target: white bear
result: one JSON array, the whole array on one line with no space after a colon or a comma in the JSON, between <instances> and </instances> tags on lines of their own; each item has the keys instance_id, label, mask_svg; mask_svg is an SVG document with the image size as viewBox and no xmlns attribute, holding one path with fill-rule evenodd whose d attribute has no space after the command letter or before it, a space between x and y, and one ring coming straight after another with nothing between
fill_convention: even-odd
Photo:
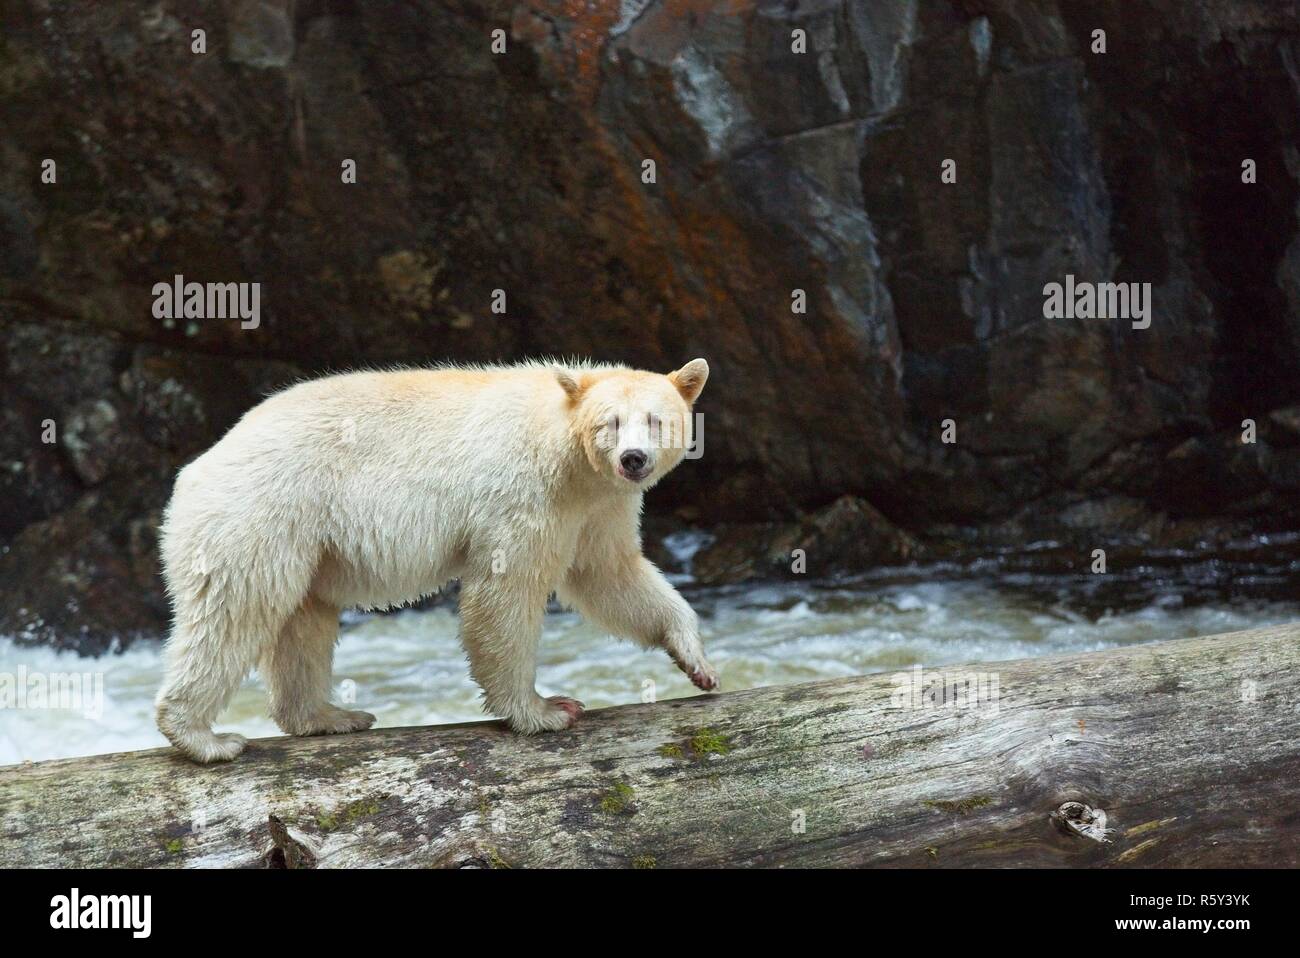
<instances>
[{"instance_id":1,"label":"white bear","mask_svg":"<svg viewBox=\"0 0 1300 958\"><path fill-rule=\"evenodd\" d=\"M430 594L459 577L462 641L488 710L525 734L570 727L582 713L582 703L564 696L542 697L535 690L535 662L545 604L552 593L610 632L665 651L701 690L715 689L719 681L700 644L697 615L640 550L639 521L644 493L684 458L691 408L709 377L708 363L698 358L667 376L614 365L525 363L521 365L349 373L298 384L253 407L218 443L179 472L163 525L160 550L175 621L164 651L165 678L156 700L158 727L179 750L200 763L233 759L247 744L239 734L215 734L210 726L255 664L267 682L273 719L289 735L339 733L368 728L375 718L330 704L332 662L341 608L386 608Z\"/></svg>"}]
</instances>

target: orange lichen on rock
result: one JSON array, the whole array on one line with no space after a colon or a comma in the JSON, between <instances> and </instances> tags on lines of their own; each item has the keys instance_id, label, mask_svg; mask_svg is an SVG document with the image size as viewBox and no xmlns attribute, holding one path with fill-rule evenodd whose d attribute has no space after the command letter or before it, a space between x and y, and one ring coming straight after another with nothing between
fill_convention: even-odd
<instances>
[{"instance_id":1,"label":"orange lichen on rock","mask_svg":"<svg viewBox=\"0 0 1300 958\"><path fill-rule=\"evenodd\" d=\"M563 52L555 51L553 55L562 57L574 81L573 93L584 102L594 101L598 85L599 63L611 30L619 20L621 5L619 0L527 0L525 7L532 15L530 19L551 24L564 37ZM517 14L515 20L515 36L520 39L540 39L535 30L521 31L519 27L522 17Z\"/></svg>"}]
</instances>

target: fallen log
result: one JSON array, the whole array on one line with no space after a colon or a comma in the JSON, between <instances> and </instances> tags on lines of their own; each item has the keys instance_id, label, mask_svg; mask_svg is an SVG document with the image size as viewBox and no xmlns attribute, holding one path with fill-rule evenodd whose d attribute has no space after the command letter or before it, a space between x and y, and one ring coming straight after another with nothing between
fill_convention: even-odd
<instances>
[{"instance_id":1,"label":"fallen log","mask_svg":"<svg viewBox=\"0 0 1300 958\"><path fill-rule=\"evenodd\" d=\"M594 711L573 731L524 739L493 723L377 730L339 737L261 739L232 764L199 768L167 748L0 768L0 866L146 867L549 866L1300 866L1300 696L1300 623L1084 654L818 682Z\"/></svg>"}]
</instances>

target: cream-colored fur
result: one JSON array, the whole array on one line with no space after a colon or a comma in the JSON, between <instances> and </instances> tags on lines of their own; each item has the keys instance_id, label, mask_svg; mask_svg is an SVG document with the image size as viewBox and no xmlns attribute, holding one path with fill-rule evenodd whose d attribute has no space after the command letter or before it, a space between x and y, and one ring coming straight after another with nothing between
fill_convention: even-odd
<instances>
[{"instance_id":1,"label":"cream-colored fur","mask_svg":"<svg viewBox=\"0 0 1300 958\"><path fill-rule=\"evenodd\" d=\"M199 763L232 759L245 747L242 736L214 734L210 727L250 668L258 665L269 687L272 716L285 732L302 736L368 728L374 716L329 703L333 651L342 607L387 608L435 592L453 578L461 579L461 632L472 675L484 690L484 707L524 734L566 728L581 714L581 703L564 697L542 698L534 689L536 653L546 601L552 592L605 629L648 646L662 647L701 689L715 688L718 680L701 647L696 614L640 551L639 519L644 491L679 463L689 411L708 377L708 365L699 358L668 376L613 366L544 364L350 373L299 384L264 401L179 474L161 533L162 560L175 620L164 654L166 676L156 700L158 725L176 747ZM639 481L638 450L649 457Z\"/></svg>"}]
</instances>

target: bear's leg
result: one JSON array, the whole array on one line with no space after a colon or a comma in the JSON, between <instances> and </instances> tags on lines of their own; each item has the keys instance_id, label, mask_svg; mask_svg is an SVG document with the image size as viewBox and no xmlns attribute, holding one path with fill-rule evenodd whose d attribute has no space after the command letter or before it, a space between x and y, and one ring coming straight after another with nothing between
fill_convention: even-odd
<instances>
[{"instance_id":1,"label":"bear's leg","mask_svg":"<svg viewBox=\"0 0 1300 958\"><path fill-rule=\"evenodd\" d=\"M313 735L351 732L369 728L376 718L367 712L345 710L330 703L333 652L338 634L339 608L309 595L281 629L275 641L264 651L259 667L269 687L272 717L283 731L292 735Z\"/></svg>"},{"instance_id":2,"label":"bear's leg","mask_svg":"<svg viewBox=\"0 0 1300 958\"><path fill-rule=\"evenodd\" d=\"M260 644L257 630L248 630L245 623L237 623L221 610L199 618L179 614L164 651L165 678L155 701L158 727L177 749L193 760L203 764L233 759L245 749L246 739L237 733L215 734L211 727L255 661Z\"/></svg>"},{"instance_id":3,"label":"bear's leg","mask_svg":"<svg viewBox=\"0 0 1300 958\"><path fill-rule=\"evenodd\" d=\"M559 595L561 601L575 608L586 618L616 635L631 639L647 647L661 647L697 687L708 692L719 686L718 672L707 660L700 640L697 615L657 568L641 555L621 559L609 558L605 561L570 570Z\"/></svg>"},{"instance_id":4,"label":"bear's leg","mask_svg":"<svg viewBox=\"0 0 1300 958\"><path fill-rule=\"evenodd\" d=\"M461 638L469 659L471 675L484 691L484 710L506 719L513 730L523 735L568 728L576 722L584 708L581 702L564 696L542 697L535 690L536 657L547 591L535 584L512 583L507 573L490 577L486 583L465 583L460 598Z\"/></svg>"}]
</instances>

